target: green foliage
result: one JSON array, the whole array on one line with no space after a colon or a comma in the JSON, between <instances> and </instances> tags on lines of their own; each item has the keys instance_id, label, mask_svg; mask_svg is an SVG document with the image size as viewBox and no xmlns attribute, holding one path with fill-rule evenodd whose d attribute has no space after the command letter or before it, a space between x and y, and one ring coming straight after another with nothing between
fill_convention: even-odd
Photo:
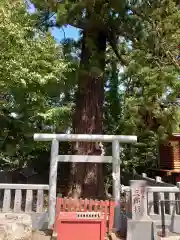
<instances>
[{"instance_id":1,"label":"green foliage","mask_svg":"<svg viewBox=\"0 0 180 240\"><path fill-rule=\"evenodd\" d=\"M12 1L2 0L0 3L0 94L1 98L0 113L0 120L1 128L0 132L1 162L1 167L5 166L16 167L26 164L31 158L31 152L34 152L35 148L44 151L48 151L48 145L39 143L37 148L33 142L33 135L35 132L52 131L64 131L69 127L70 120L71 104L63 105L65 88L69 84L66 80L67 76L72 70L70 62L64 59L62 46L58 45L49 33L42 32L35 27L36 19L26 11L26 6L23 1ZM61 118L61 122L56 120Z\"/></svg>"},{"instance_id":2,"label":"green foliage","mask_svg":"<svg viewBox=\"0 0 180 240\"><path fill-rule=\"evenodd\" d=\"M179 24L180 12L174 1L156 1L149 4L145 1L142 3L132 5L132 12L128 18L128 24L130 28L132 18L136 18L136 23L143 21L143 34L139 37L140 31L134 32L132 37L129 37L130 42L124 41L120 43L121 47L125 43L129 49L127 53L128 64L124 67L124 71L119 80L119 84L121 87L121 91L119 91L119 97L121 97L121 113L116 102L117 112L109 115L108 119L113 121L113 130L110 124L107 125L107 132L114 132L117 134L134 134L138 136L138 143L133 147L125 145L122 154L123 164L121 166L127 170L135 169L139 171L143 171L148 168L157 167L158 151L158 142L165 140L167 136L173 132L179 131L179 108L175 105L169 103L175 101L179 94L180 81L178 79L180 67L179 62L176 58L179 54L178 46L180 37ZM118 88L116 86L116 91L111 95L116 96ZM113 103L113 97L111 97L108 103ZM115 83L117 78L109 80ZM111 112L108 105L107 112ZM113 92L113 87L108 91ZM117 116L122 116L118 121Z\"/></svg>"}]
</instances>

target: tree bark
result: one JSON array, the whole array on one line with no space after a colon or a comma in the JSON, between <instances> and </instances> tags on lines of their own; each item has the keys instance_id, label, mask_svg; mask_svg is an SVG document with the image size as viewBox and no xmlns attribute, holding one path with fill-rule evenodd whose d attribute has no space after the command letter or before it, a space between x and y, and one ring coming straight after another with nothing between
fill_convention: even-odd
<instances>
[{"instance_id":1,"label":"tree bark","mask_svg":"<svg viewBox=\"0 0 180 240\"><path fill-rule=\"evenodd\" d=\"M102 134L103 130L103 113L104 91L104 73L105 61L106 39L106 34L102 31L94 31L84 31L82 43L81 61L80 65L78 83L78 88L76 96L76 106L73 119L73 130L75 134ZM104 194L103 168L102 164L82 163L73 163L70 174L70 182L69 195L74 197L93 198L102 198ZM74 148L74 154L79 155L101 155L101 150L97 148L97 144L93 143L76 143L76 146Z\"/></svg>"}]
</instances>

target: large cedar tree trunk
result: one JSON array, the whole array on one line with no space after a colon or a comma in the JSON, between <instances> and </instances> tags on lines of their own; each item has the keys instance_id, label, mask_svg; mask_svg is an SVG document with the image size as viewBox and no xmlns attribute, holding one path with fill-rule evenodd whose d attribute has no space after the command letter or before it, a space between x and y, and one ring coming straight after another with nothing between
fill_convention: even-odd
<instances>
[{"instance_id":1,"label":"large cedar tree trunk","mask_svg":"<svg viewBox=\"0 0 180 240\"><path fill-rule=\"evenodd\" d=\"M84 31L82 43L81 61L80 65L78 81L78 88L76 98L76 106L73 121L73 129L75 134L102 134L103 128L102 126L103 122L103 112L104 90L104 74L105 60L106 40L106 36L104 32L98 31ZM102 164L96 164L73 163L71 169L69 195L74 197L93 198L102 198L104 195L104 189L103 168ZM74 149L74 154L81 155L100 155L101 153L100 149L97 148L97 144L91 143L78 143Z\"/></svg>"}]
</instances>

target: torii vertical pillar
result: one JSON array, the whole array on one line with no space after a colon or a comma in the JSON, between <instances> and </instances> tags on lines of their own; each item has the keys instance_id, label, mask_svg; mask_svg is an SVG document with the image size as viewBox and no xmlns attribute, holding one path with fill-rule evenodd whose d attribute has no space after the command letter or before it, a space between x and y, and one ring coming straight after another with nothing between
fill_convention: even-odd
<instances>
[{"instance_id":1,"label":"torii vertical pillar","mask_svg":"<svg viewBox=\"0 0 180 240\"><path fill-rule=\"evenodd\" d=\"M55 139L52 140L51 151L50 167L49 182L49 190L48 207L48 215L49 217L48 228L51 229L54 223L55 215L55 211L56 211L55 207L56 203L56 199L57 183L57 173L58 165L57 158L59 150L59 141Z\"/></svg>"},{"instance_id":2,"label":"torii vertical pillar","mask_svg":"<svg viewBox=\"0 0 180 240\"><path fill-rule=\"evenodd\" d=\"M120 165L120 148L119 141L117 140L113 140L112 143L112 155L113 159L112 164L112 169L113 187L113 197L115 201L114 221L114 229L115 227L116 231L119 231L121 227L121 216L120 203L120 199L121 193L120 195L121 187L121 182Z\"/></svg>"}]
</instances>

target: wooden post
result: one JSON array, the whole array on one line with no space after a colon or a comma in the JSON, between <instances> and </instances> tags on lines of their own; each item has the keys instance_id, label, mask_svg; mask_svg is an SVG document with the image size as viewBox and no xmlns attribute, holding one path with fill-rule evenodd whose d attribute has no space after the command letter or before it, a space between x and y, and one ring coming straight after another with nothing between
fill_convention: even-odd
<instances>
[{"instance_id":1,"label":"wooden post","mask_svg":"<svg viewBox=\"0 0 180 240\"><path fill-rule=\"evenodd\" d=\"M120 149L119 142L118 140L114 140L113 142L112 140L112 155L113 159L112 166L113 164L112 168L113 172L112 171L113 183L113 197L115 201L114 216L114 228L118 231L120 230L121 220L120 203L120 193L121 189L120 180Z\"/></svg>"},{"instance_id":2,"label":"wooden post","mask_svg":"<svg viewBox=\"0 0 180 240\"><path fill-rule=\"evenodd\" d=\"M162 201L160 203L161 214L161 218L162 224L161 223L162 231L162 235L160 236L165 237L166 236L165 221L165 203L166 202Z\"/></svg>"},{"instance_id":3,"label":"wooden post","mask_svg":"<svg viewBox=\"0 0 180 240\"><path fill-rule=\"evenodd\" d=\"M158 212L160 216L161 214L162 210L161 207L161 203L160 205L161 201L164 201L165 197L165 193L163 192L159 192L155 194L157 197L157 202L156 206L158 207ZM162 178L160 176L156 176L155 178L157 183L161 183L162 182ZM165 208L163 208L164 210L165 212Z\"/></svg>"},{"instance_id":4,"label":"wooden post","mask_svg":"<svg viewBox=\"0 0 180 240\"><path fill-rule=\"evenodd\" d=\"M176 204L176 214L180 214L180 193L178 193L177 196L177 200L178 200ZM180 191L180 182L177 182L176 184Z\"/></svg>"},{"instance_id":5,"label":"wooden post","mask_svg":"<svg viewBox=\"0 0 180 240\"><path fill-rule=\"evenodd\" d=\"M59 150L59 142L55 139L52 140L51 153L50 166L49 183L49 204L48 208L49 222L48 227L51 228L52 228L54 223L55 217L56 198L57 180L57 165L58 163L57 158Z\"/></svg>"},{"instance_id":6,"label":"wooden post","mask_svg":"<svg viewBox=\"0 0 180 240\"><path fill-rule=\"evenodd\" d=\"M115 209L114 211L115 204L113 200L110 200L109 203L109 218L108 233L110 233L112 231L114 222L114 213Z\"/></svg>"},{"instance_id":7,"label":"wooden post","mask_svg":"<svg viewBox=\"0 0 180 240\"><path fill-rule=\"evenodd\" d=\"M135 220L139 220L143 218L143 217L147 217L147 192L146 181L142 180L131 180L131 190L132 208L132 219Z\"/></svg>"}]
</instances>

